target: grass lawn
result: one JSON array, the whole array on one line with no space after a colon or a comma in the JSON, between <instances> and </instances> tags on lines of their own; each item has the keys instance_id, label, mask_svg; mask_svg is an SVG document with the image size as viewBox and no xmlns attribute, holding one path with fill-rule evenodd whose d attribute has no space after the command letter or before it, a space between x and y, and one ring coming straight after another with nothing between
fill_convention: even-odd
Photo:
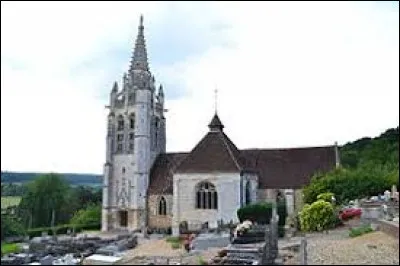
<instances>
[{"instance_id":1,"label":"grass lawn","mask_svg":"<svg viewBox=\"0 0 400 266\"><path fill-rule=\"evenodd\" d=\"M3 255L6 254L11 253L15 253L19 251L20 249L19 245L16 243L1 243L1 252Z\"/></svg>"},{"instance_id":2,"label":"grass lawn","mask_svg":"<svg viewBox=\"0 0 400 266\"><path fill-rule=\"evenodd\" d=\"M2 196L1 199L1 208L3 209L12 206L18 206L21 200L21 197L19 196Z\"/></svg>"}]
</instances>

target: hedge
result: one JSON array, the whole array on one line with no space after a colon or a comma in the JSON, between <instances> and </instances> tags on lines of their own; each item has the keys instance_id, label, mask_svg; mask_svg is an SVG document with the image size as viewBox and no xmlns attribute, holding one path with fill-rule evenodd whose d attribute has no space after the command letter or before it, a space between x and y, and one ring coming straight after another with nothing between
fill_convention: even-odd
<instances>
[{"instance_id":1,"label":"hedge","mask_svg":"<svg viewBox=\"0 0 400 266\"><path fill-rule=\"evenodd\" d=\"M270 202L262 202L248 205L241 208L237 210L237 215L240 222L247 220L260 224L269 224L270 220L272 216L272 210L273 204ZM287 214L286 205L285 201L279 201L277 204L277 214L279 215L279 219L278 223L279 227L284 227L286 220ZM279 229L282 230L284 229Z\"/></svg>"},{"instance_id":2,"label":"hedge","mask_svg":"<svg viewBox=\"0 0 400 266\"><path fill-rule=\"evenodd\" d=\"M48 235L53 235L53 228L55 231L56 235L63 234L67 234L68 230L73 231L73 228L75 228L75 232L78 233L82 231L83 230L96 230L100 229L101 225L97 223L96 224L78 225L69 224L61 225L54 227L48 227L36 228L27 230L27 234L30 238L40 236L42 235L42 232L47 232Z\"/></svg>"}]
</instances>

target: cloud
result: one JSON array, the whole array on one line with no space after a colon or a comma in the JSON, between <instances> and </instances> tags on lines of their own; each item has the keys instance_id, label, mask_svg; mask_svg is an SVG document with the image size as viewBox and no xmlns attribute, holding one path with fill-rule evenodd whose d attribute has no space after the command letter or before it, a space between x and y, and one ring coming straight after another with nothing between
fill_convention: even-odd
<instances>
[{"instance_id":1,"label":"cloud","mask_svg":"<svg viewBox=\"0 0 400 266\"><path fill-rule=\"evenodd\" d=\"M398 4L380 4L376 2L240 2L92 2L65 2L57 3L1 2L1 84L2 170L78 172L101 173L105 155L105 130L107 97L114 80L122 80L122 75L128 68L140 13L145 14L145 33L151 69L158 83L163 83L166 95L167 121L167 150L172 151L189 151L204 135L214 112L214 89L218 87L218 111L227 133L239 148L258 148L329 145L336 141L340 144L365 136L374 136L389 128L399 125L399 11Z\"/></svg>"}]
</instances>

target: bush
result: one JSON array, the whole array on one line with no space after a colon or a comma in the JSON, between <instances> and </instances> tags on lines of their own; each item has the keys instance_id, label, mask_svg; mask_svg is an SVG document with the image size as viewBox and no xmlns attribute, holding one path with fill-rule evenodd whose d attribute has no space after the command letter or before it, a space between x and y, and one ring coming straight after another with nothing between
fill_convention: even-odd
<instances>
[{"instance_id":1,"label":"bush","mask_svg":"<svg viewBox=\"0 0 400 266\"><path fill-rule=\"evenodd\" d=\"M173 243L179 243L180 241L180 237L171 236L166 238L166 242Z\"/></svg>"},{"instance_id":2,"label":"bush","mask_svg":"<svg viewBox=\"0 0 400 266\"><path fill-rule=\"evenodd\" d=\"M349 200L359 198L367 197L381 193L386 190L391 190L392 184L398 184L399 176L398 168L393 170L385 166L373 165L363 165L353 169L337 168L323 175L317 175L312 178L310 184L303 188L303 202L310 204L318 199L318 195L329 192L335 193L336 203L342 204Z\"/></svg>"},{"instance_id":3,"label":"bush","mask_svg":"<svg viewBox=\"0 0 400 266\"><path fill-rule=\"evenodd\" d=\"M79 225L69 224L56 226L55 228L49 227L36 228L27 230L27 234L30 238L35 237L41 236L43 232L47 232L48 236L53 234L53 228L58 236L58 234L65 234L70 230L71 232L74 231L77 233L81 232L83 230L99 230L102 224L98 223L92 223L94 224Z\"/></svg>"},{"instance_id":4,"label":"bush","mask_svg":"<svg viewBox=\"0 0 400 266\"><path fill-rule=\"evenodd\" d=\"M101 223L101 206L99 205L89 205L89 206L76 212L74 216L72 218L70 222L71 224L78 225L99 224Z\"/></svg>"},{"instance_id":5,"label":"bush","mask_svg":"<svg viewBox=\"0 0 400 266\"><path fill-rule=\"evenodd\" d=\"M370 225L365 225L355 228L351 228L349 234L350 237L354 237L358 236L371 232L373 232L373 230Z\"/></svg>"},{"instance_id":6,"label":"bush","mask_svg":"<svg viewBox=\"0 0 400 266\"><path fill-rule=\"evenodd\" d=\"M240 222L242 222L246 220L250 220L254 223L263 224L269 224L270 220L272 216L272 210L273 204L269 202L264 202L258 203L248 205L241 208L237 210L237 215ZM279 201L277 204L277 213L279 216L278 226L283 226L285 225L287 213L285 201Z\"/></svg>"},{"instance_id":7,"label":"bush","mask_svg":"<svg viewBox=\"0 0 400 266\"><path fill-rule=\"evenodd\" d=\"M1 246L1 254L3 255L11 253L18 253L21 249L19 245L15 243L2 243Z\"/></svg>"},{"instance_id":8,"label":"bush","mask_svg":"<svg viewBox=\"0 0 400 266\"><path fill-rule=\"evenodd\" d=\"M181 243L179 242L172 242L171 244L171 248L174 249L179 249L181 247Z\"/></svg>"},{"instance_id":9,"label":"bush","mask_svg":"<svg viewBox=\"0 0 400 266\"><path fill-rule=\"evenodd\" d=\"M333 222L335 219L335 213L332 205L327 202L322 200L318 200L310 205L308 204L305 205L299 215L300 220L301 230L306 231L320 231L328 229L333 227Z\"/></svg>"},{"instance_id":10,"label":"bush","mask_svg":"<svg viewBox=\"0 0 400 266\"><path fill-rule=\"evenodd\" d=\"M1 215L1 239L3 240L4 238L18 236L22 236L26 233L21 223L18 222L18 220L10 218L8 215Z\"/></svg>"},{"instance_id":11,"label":"bush","mask_svg":"<svg viewBox=\"0 0 400 266\"><path fill-rule=\"evenodd\" d=\"M328 192L324 192L326 193L322 193L317 196L317 200L323 200L330 203L334 203L332 201L333 196L334 198L334 193Z\"/></svg>"}]
</instances>

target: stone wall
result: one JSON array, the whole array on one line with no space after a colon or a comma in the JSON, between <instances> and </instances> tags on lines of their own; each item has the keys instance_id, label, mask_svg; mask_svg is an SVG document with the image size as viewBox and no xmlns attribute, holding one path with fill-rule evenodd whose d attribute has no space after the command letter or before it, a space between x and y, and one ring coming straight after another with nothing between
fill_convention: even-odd
<instances>
[{"instance_id":1,"label":"stone wall","mask_svg":"<svg viewBox=\"0 0 400 266\"><path fill-rule=\"evenodd\" d=\"M197 174L178 174L174 175L173 180L174 187L173 190L173 234L178 234L179 223L187 220L189 228L192 226L197 226L208 221L210 227L217 227L217 221L222 219L223 221L228 222L231 220L234 222L238 221L236 212L240 205L240 182L241 178L239 173L212 173L204 174L201 173ZM218 194L218 209L196 209L196 186L202 181L208 181L214 185Z\"/></svg>"},{"instance_id":2,"label":"stone wall","mask_svg":"<svg viewBox=\"0 0 400 266\"><path fill-rule=\"evenodd\" d=\"M155 229L166 229L172 226L172 206L173 196L171 195L149 195L148 208L149 209L148 216L149 217L148 224L150 228ZM166 215L159 215L158 212L159 202L161 198L163 196L166 201Z\"/></svg>"}]
</instances>

